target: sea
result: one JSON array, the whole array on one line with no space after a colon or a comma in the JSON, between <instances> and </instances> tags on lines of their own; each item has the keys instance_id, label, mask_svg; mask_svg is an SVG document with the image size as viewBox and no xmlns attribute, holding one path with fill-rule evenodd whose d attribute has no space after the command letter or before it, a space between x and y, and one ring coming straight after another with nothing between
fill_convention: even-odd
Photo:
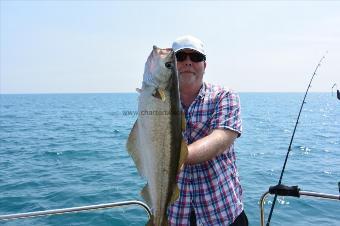
<instances>
[{"instance_id":1,"label":"sea","mask_svg":"<svg viewBox=\"0 0 340 226\"><path fill-rule=\"evenodd\" d=\"M137 200L143 201L140 192L146 181L139 176L134 164L125 147L129 133L136 119L138 95L134 93L108 93L104 94L0 94L0 215L124 201ZM304 93L240 93L242 110L243 130L241 137L236 140L235 147L240 178L244 191L245 211L248 217L250 225L260 225L259 199L273 185L277 184L288 148L303 98ZM307 96L295 134L282 183L289 186L298 185L301 190L339 195L340 169L340 101L330 93L312 93ZM278 197L270 225L277 226L296 226L313 225L340 226L340 201L319 199L304 197ZM76 226L80 225L111 226L145 225L148 219L146 212L140 206L127 206L111 209L8 221L0 221L2 226L26 225L30 226L61 225ZM267 219L273 196L269 196L265 203L265 218Z\"/></svg>"}]
</instances>

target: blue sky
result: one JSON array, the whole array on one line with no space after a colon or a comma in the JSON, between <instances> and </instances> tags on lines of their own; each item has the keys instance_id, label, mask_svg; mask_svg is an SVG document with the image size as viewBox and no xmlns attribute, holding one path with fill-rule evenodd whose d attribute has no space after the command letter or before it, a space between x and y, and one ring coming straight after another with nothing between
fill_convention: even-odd
<instances>
[{"instance_id":1,"label":"blue sky","mask_svg":"<svg viewBox=\"0 0 340 226\"><path fill-rule=\"evenodd\" d=\"M320 58L328 49L328 54L313 83L312 91L321 91L330 92L333 84L337 83L340 89L340 1L200 1L41 1L11 1L1 0L0 67L0 93L54 93L135 92L135 88L140 87L145 61L153 46L170 47L173 40L179 36L189 34L199 37L205 42L207 53L207 67L204 80L232 88L240 92L303 92Z\"/></svg>"}]
</instances>

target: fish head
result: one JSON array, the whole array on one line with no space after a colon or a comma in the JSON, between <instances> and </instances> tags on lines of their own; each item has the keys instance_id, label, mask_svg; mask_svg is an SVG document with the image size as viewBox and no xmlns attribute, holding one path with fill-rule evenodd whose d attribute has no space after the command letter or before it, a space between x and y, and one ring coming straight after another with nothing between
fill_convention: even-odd
<instances>
[{"instance_id":1,"label":"fish head","mask_svg":"<svg viewBox=\"0 0 340 226\"><path fill-rule=\"evenodd\" d=\"M167 89L170 83L172 76L176 70L176 64L174 52L171 48L166 48L164 49L153 46L153 49L148 58L145 64L143 79L143 85L151 86L156 88Z\"/></svg>"}]
</instances>

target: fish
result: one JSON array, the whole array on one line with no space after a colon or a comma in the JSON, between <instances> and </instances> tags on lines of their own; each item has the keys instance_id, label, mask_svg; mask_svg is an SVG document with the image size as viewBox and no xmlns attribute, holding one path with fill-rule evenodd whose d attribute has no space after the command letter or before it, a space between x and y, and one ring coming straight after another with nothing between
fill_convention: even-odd
<instances>
[{"instance_id":1,"label":"fish","mask_svg":"<svg viewBox=\"0 0 340 226\"><path fill-rule=\"evenodd\" d=\"M183 138L183 132L185 129L185 119L180 100L178 75L174 51L170 48L159 48L153 45L153 49L146 62L143 77L142 88L136 90L139 92L138 103L138 117L129 135L126 146L128 152L132 158L140 175L146 179L147 183L141 192L141 194L146 203L151 209L152 215L146 225L151 226L168 226L167 207L179 198L179 190L176 179L187 157L188 153L187 145Z\"/></svg>"}]
</instances>

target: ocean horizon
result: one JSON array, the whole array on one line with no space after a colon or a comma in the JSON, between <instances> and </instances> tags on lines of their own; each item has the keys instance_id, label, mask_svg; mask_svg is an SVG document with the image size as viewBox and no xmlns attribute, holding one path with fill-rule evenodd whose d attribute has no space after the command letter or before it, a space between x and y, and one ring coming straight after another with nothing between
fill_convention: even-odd
<instances>
[{"instance_id":1,"label":"ocean horizon","mask_svg":"<svg viewBox=\"0 0 340 226\"><path fill-rule=\"evenodd\" d=\"M138 175L136 168L125 147L126 140L137 117L137 93L52 93L0 94L0 215L53 209L122 201L135 200L143 201L140 192L146 181ZM243 187L245 208L250 225L260 225L260 216L259 201L261 196L271 186L277 184L303 97L305 92L237 92L240 94L243 125L243 134L234 142L241 183ZM340 169L340 101L330 92L310 92L307 97L295 135L282 183L288 185L297 185L303 190L339 195ZM340 224L340 202L307 198L279 197L270 225L319 225L336 226ZM147 216L144 210L135 206L113 209L8 221L0 221L0 225L10 226L17 225L92 225L104 226L145 225ZM267 220L272 196L265 202L265 211Z\"/></svg>"}]
</instances>

